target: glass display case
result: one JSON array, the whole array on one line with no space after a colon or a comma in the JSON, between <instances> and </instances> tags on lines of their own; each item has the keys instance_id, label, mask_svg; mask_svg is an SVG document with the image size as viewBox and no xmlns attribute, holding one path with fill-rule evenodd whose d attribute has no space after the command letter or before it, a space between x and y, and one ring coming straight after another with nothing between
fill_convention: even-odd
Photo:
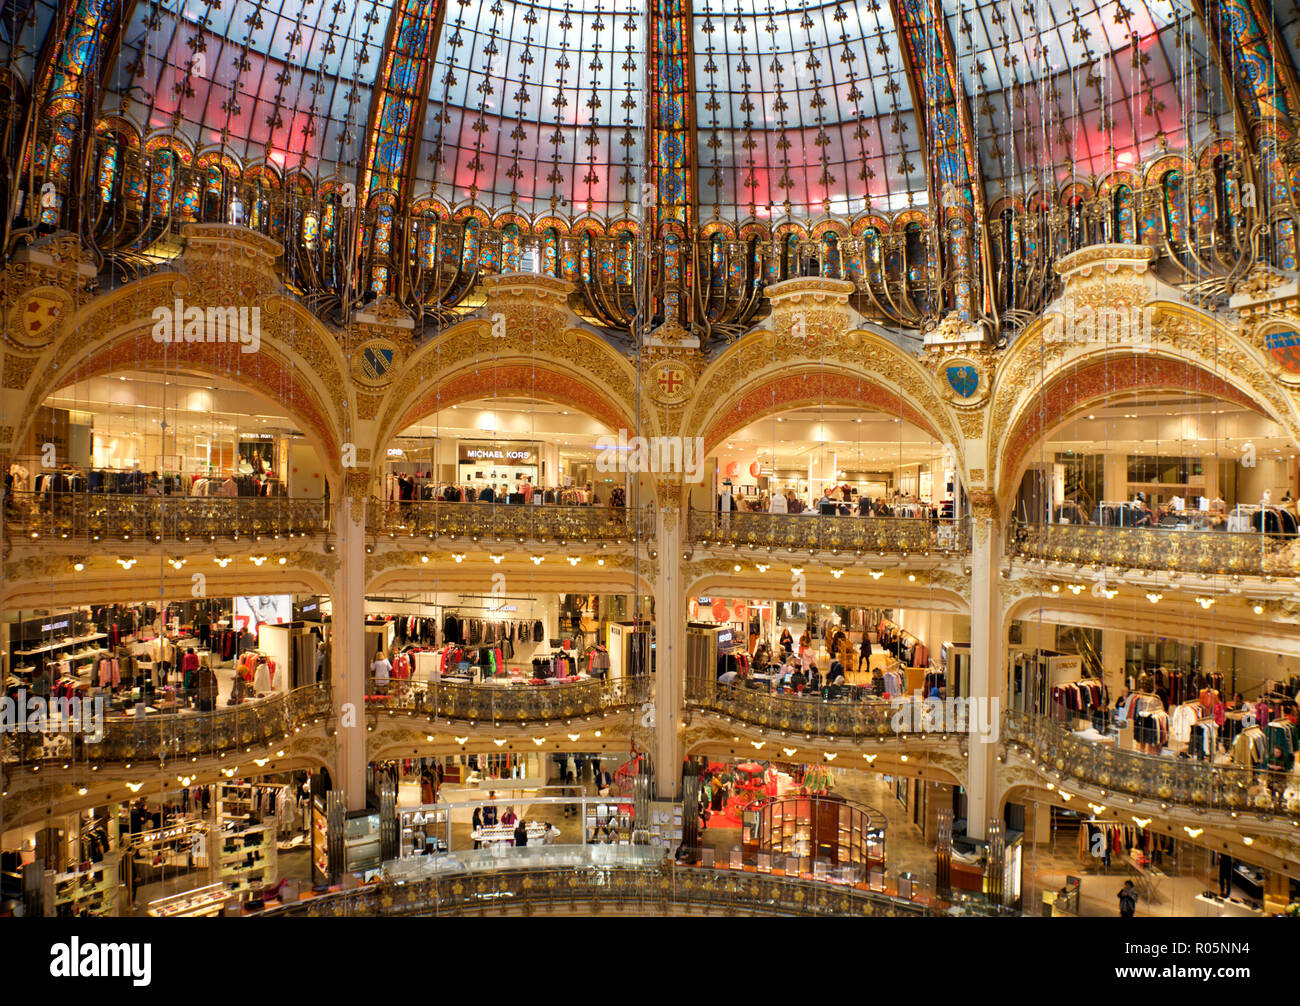
<instances>
[{"instance_id":1,"label":"glass display case","mask_svg":"<svg viewBox=\"0 0 1300 1006\"><path fill-rule=\"evenodd\" d=\"M231 895L241 900L249 898L255 890L274 884L278 877L277 847L274 826L256 826L250 828L223 832L218 837L216 880L220 882Z\"/></svg>"},{"instance_id":2,"label":"glass display case","mask_svg":"<svg viewBox=\"0 0 1300 1006\"><path fill-rule=\"evenodd\" d=\"M232 900L232 896L226 889L224 884L217 883L156 900L149 903L146 910L150 917L194 917L215 915L221 912L226 904Z\"/></svg>"},{"instance_id":3,"label":"glass display case","mask_svg":"<svg viewBox=\"0 0 1300 1006\"><path fill-rule=\"evenodd\" d=\"M584 839L586 843L625 844L630 842L632 821L633 817L631 804L603 803L587 806Z\"/></svg>"},{"instance_id":4,"label":"glass display case","mask_svg":"<svg viewBox=\"0 0 1300 1006\"><path fill-rule=\"evenodd\" d=\"M769 866L783 868L785 872L811 876L832 882L857 884L865 882L869 869L883 870L885 861L885 815L864 806L828 797L800 797L772 801L759 809L756 830L757 843L756 866L760 855Z\"/></svg>"},{"instance_id":5,"label":"glass display case","mask_svg":"<svg viewBox=\"0 0 1300 1006\"><path fill-rule=\"evenodd\" d=\"M416 856L445 854L448 850L447 838L449 825L449 807L430 804L414 807L398 808L399 858Z\"/></svg>"}]
</instances>

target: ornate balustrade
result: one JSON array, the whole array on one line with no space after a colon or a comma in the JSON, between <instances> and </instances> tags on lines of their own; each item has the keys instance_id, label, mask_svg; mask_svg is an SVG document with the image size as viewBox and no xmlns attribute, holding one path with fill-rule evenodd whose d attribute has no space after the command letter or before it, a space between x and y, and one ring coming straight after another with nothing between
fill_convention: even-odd
<instances>
[{"instance_id":1,"label":"ornate balustrade","mask_svg":"<svg viewBox=\"0 0 1300 1006\"><path fill-rule=\"evenodd\" d=\"M828 739L862 739L899 736L936 737L951 734L954 723L944 729L943 714L921 701L906 697L894 700L863 696L860 690L851 686L839 690L837 698L826 698L819 692L795 695L773 694L762 688L708 681L688 680L686 701L688 706L721 714L754 727L786 731Z\"/></svg>"},{"instance_id":2,"label":"ornate balustrade","mask_svg":"<svg viewBox=\"0 0 1300 1006\"><path fill-rule=\"evenodd\" d=\"M537 505L485 503L414 502L385 502L371 501L368 524L371 532L405 533L454 537L528 540L541 542L608 541L623 542L650 535L654 529L652 514L647 508L635 511L625 507Z\"/></svg>"},{"instance_id":3,"label":"ornate balustrade","mask_svg":"<svg viewBox=\"0 0 1300 1006\"><path fill-rule=\"evenodd\" d=\"M1057 786L1068 786L1071 780L1098 787L1113 793L1201 810L1269 815L1300 812L1300 805L1288 810L1282 795L1290 780L1287 773L1255 770L1233 765L1215 765L1193 759L1154 756L1080 738L1056 722L1012 710L1005 715L1003 738L1010 747L1021 749L1046 772L1062 774Z\"/></svg>"},{"instance_id":4,"label":"ornate balustrade","mask_svg":"<svg viewBox=\"0 0 1300 1006\"><path fill-rule=\"evenodd\" d=\"M110 714L102 717L103 737L97 741L87 731L49 730L42 732L5 732L0 739L0 759L7 765L38 765L54 762L88 762L104 764L131 762L183 761L245 750L250 746L280 741L295 729L332 714L330 690L324 686L308 686L290 692L208 712L181 711L137 716L133 714ZM88 722L84 714L79 722Z\"/></svg>"},{"instance_id":5,"label":"ornate balustrade","mask_svg":"<svg viewBox=\"0 0 1300 1006\"><path fill-rule=\"evenodd\" d=\"M103 540L156 541L203 541L268 538L276 536L323 534L331 530L328 500L295 500L282 497L259 497L243 498L129 495L90 493L42 493L18 492L6 498L4 517L10 539L99 541Z\"/></svg>"},{"instance_id":6,"label":"ornate balustrade","mask_svg":"<svg viewBox=\"0 0 1300 1006\"><path fill-rule=\"evenodd\" d=\"M852 515L733 513L729 516L710 511L695 511L689 515L689 533L693 542L703 545L740 545L794 551L821 551L845 553L908 555L939 553L964 554L969 551L969 528L966 520L934 520L927 518L867 517Z\"/></svg>"},{"instance_id":7,"label":"ornate balustrade","mask_svg":"<svg viewBox=\"0 0 1300 1006\"><path fill-rule=\"evenodd\" d=\"M602 909L643 914L669 914L680 911L777 916L917 917L947 915L947 907L909 901L861 888L775 875L679 866L645 857L643 865L511 865L511 858L493 857L496 869L455 870L412 882L386 882L289 904L262 914L279 917L400 916L433 917L497 914L506 911L598 912ZM520 853L534 853L532 849L509 850L515 858Z\"/></svg>"},{"instance_id":8,"label":"ornate balustrade","mask_svg":"<svg viewBox=\"0 0 1300 1006\"><path fill-rule=\"evenodd\" d=\"M1163 571L1249 575L1295 575L1300 572L1300 538L1254 532L1234 532L1156 527L1137 528L1068 524L1030 524L1018 522L1009 529L1009 550L1018 557L1047 561Z\"/></svg>"},{"instance_id":9,"label":"ornate balustrade","mask_svg":"<svg viewBox=\"0 0 1300 1006\"><path fill-rule=\"evenodd\" d=\"M408 679L391 679L381 694L372 677L367 684L367 709L374 711L411 712L437 719L522 726L584 716L613 714L637 706L649 697L649 677L639 676L606 680L591 680L560 684L475 684L445 681L426 683Z\"/></svg>"}]
</instances>

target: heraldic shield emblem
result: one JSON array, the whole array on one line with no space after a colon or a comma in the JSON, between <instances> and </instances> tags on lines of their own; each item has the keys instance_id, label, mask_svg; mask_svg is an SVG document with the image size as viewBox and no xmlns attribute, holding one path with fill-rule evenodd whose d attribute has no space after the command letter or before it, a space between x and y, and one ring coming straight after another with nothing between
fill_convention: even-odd
<instances>
[{"instance_id":1,"label":"heraldic shield emblem","mask_svg":"<svg viewBox=\"0 0 1300 1006\"><path fill-rule=\"evenodd\" d=\"M65 314L71 314L71 301L66 293L56 288L48 287L38 287L28 292L15 302L9 312L7 335L20 346L29 347L44 346L57 335L59 325Z\"/></svg>"},{"instance_id":2,"label":"heraldic shield emblem","mask_svg":"<svg viewBox=\"0 0 1300 1006\"><path fill-rule=\"evenodd\" d=\"M1265 347L1275 361L1287 371L1292 374L1300 375L1300 333L1293 330L1272 332L1264 337Z\"/></svg>"},{"instance_id":3,"label":"heraldic shield emblem","mask_svg":"<svg viewBox=\"0 0 1300 1006\"><path fill-rule=\"evenodd\" d=\"M946 368L946 376L950 386L957 395L964 399L969 399L974 396L979 386L979 374L975 367L968 365L954 365Z\"/></svg>"}]
</instances>

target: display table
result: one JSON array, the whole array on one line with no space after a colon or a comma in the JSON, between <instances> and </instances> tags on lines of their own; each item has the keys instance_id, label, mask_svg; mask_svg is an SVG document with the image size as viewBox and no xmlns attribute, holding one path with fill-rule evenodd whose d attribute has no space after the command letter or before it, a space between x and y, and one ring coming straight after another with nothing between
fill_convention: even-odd
<instances>
[{"instance_id":1,"label":"display table","mask_svg":"<svg viewBox=\"0 0 1300 1006\"><path fill-rule=\"evenodd\" d=\"M981 865L964 863L953 857L950 866L951 886L956 889L977 892L983 892L985 870Z\"/></svg>"},{"instance_id":2,"label":"display table","mask_svg":"<svg viewBox=\"0 0 1300 1006\"><path fill-rule=\"evenodd\" d=\"M513 845L515 840L515 825L494 825L473 830L470 836L472 840L487 844L501 843ZM527 822L526 827L527 836L529 845L543 843L547 836L545 825L539 822ZM559 834L559 829L551 830L551 841Z\"/></svg>"},{"instance_id":3,"label":"display table","mask_svg":"<svg viewBox=\"0 0 1300 1006\"><path fill-rule=\"evenodd\" d=\"M225 889L223 884L217 883L150 902L147 908L147 915L154 917L193 917L215 915L233 898Z\"/></svg>"}]
</instances>

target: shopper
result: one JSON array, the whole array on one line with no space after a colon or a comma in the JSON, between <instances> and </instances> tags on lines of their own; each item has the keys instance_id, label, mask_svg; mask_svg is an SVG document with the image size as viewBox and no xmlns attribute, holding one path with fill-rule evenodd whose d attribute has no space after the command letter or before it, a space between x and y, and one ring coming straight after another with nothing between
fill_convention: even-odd
<instances>
[{"instance_id":1,"label":"shopper","mask_svg":"<svg viewBox=\"0 0 1300 1006\"><path fill-rule=\"evenodd\" d=\"M236 673L233 680L231 695L227 702L228 706L234 706L242 704L248 697L251 687L240 674Z\"/></svg>"},{"instance_id":2,"label":"shopper","mask_svg":"<svg viewBox=\"0 0 1300 1006\"><path fill-rule=\"evenodd\" d=\"M471 834L480 833L483 827L482 813L481 808L475 807L473 811L471 825ZM481 846L481 842L477 839L473 839L473 847L478 850Z\"/></svg>"},{"instance_id":3,"label":"shopper","mask_svg":"<svg viewBox=\"0 0 1300 1006\"><path fill-rule=\"evenodd\" d=\"M612 782L612 775L606 770L597 766L594 773L594 780L597 791L600 796L608 796Z\"/></svg>"},{"instance_id":4,"label":"shopper","mask_svg":"<svg viewBox=\"0 0 1300 1006\"><path fill-rule=\"evenodd\" d=\"M863 629L859 662L858 666L860 670L863 662L867 663L869 670L872 651L872 645L869 636L869 630Z\"/></svg>"},{"instance_id":5,"label":"shopper","mask_svg":"<svg viewBox=\"0 0 1300 1006\"><path fill-rule=\"evenodd\" d=\"M1117 895L1119 902L1119 911L1120 917L1134 917L1138 898L1138 892L1132 880L1126 880Z\"/></svg>"},{"instance_id":6,"label":"shopper","mask_svg":"<svg viewBox=\"0 0 1300 1006\"><path fill-rule=\"evenodd\" d=\"M793 651L793 638L788 626L782 629L779 641L779 645L784 655L787 655Z\"/></svg>"},{"instance_id":7,"label":"shopper","mask_svg":"<svg viewBox=\"0 0 1300 1006\"><path fill-rule=\"evenodd\" d=\"M525 821L519 818L514 829L514 843L516 847L525 847L527 844L527 831Z\"/></svg>"},{"instance_id":8,"label":"shopper","mask_svg":"<svg viewBox=\"0 0 1300 1006\"><path fill-rule=\"evenodd\" d=\"M214 710L216 704L219 685L215 674L211 667L201 664L194 674L193 683L198 709L205 712Z\"/></svg>"},{"instance_id":9,"label":"shopper","mask_svg":"<svg viewBox=\"0 0 1300 1006\"><path fill-rule=\"evenodd\" d=\"M318 641L315 656L315 682L319 684L323 681L326 650L324 641Z\"/></svg>"},{"instance_id":10,"label":"shopper","mask_svg":"<svg viewBox=\"0 0 1300 1006\"><path fill-rule=\"evenodd\" d=\"M182 658L181 668L182 672L182 690L184 695L188 696L194 693L195 687L194 677L199 667L199 658L192 647L187 649Z\"/></svg>"},{"instance_id":11,"label":"shopper","mask_svg":"<svg viewBox=\"0 0 1300 1006\"><path fill-rule=\"evenodd\" d=\"M490 803L483 807L482 823L485 827L493 827L497 825L498 821L498 810L494 803ZM489 801L495 801L495 791L489 791Z\"/></svg>"},{"instance_id":12,"label":"shopper","mask_svg":"<svg viewBox=\"0 0 1300 1006\"><path fill-rule=\"evenodd\" d=\"M1221 852L1218 856L1218 873L1219 893L1221 897L1228 898L1232 893L1233 858Z\"/></svg>"},{"instance_id":13,"label":"shopper","mask_svg":"<svg viewBox=\"0 0 1300 1006\"><path fill-rule=\"evenodd\" d=\"M375 693L382 695L387 694L391 670L391 663L386 659L383 648L381 646L377 651L375 659L370 666L371 673L374 681Z\"/></svg>"},{"instance_id":14,"label":"shopper","mask_svg":"<svg viewBox=\"0 0 1300 1006\"><path fill-rule=\"evenodd\" d=\"M507 806L501 820L501 824L507 826L511 826L517 823L519 819L512 807Z\"/></svg>"}]
</instances>

